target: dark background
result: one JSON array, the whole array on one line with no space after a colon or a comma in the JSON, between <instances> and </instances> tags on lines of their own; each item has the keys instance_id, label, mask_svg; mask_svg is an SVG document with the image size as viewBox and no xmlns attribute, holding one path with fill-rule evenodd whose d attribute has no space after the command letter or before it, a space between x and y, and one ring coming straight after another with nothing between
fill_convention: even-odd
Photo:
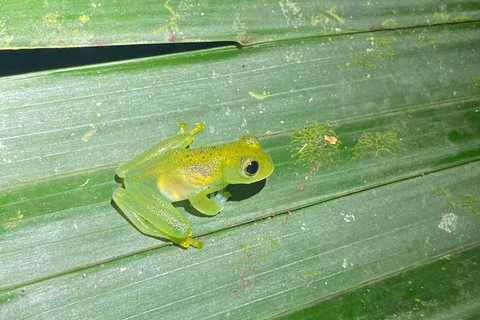
<instances>
[{"instance_id":1,"label":"dark background","mask_svg":"<svg viewBox=\"0 0 480 320\"><path fill-rule=\"evenodd\" d=\"M0 50L0 77L39 71L71 67L138 58L205 49L238 44L235 42L212 42L208 43L190 43L168 44L142 45L109 46L103 47L70 48L50 49L32 49L10 50Z\"/></svg>"}]
</instances>

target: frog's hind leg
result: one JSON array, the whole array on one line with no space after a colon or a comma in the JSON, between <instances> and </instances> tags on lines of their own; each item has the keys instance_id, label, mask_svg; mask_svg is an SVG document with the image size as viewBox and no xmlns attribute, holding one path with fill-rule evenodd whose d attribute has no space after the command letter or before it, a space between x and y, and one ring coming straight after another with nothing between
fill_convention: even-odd
<instances>
[{"instance_id":1,"label":"frog's hind leg","mask_svg":"<svg viewBox=\"0 0 480 320\"><path fill-rule=\"evenodd\" d=\"M200 249L203 245L201 241L191 238L191 228L189 223L169 202L158 197L154 200L138 193L121 188L117 188L114 192L113 199L117 205L122 211L128 219L138 230L146 235L158 238L167 238L176 243L186 248L191 245Z\"/></svg>"}]
</instances>

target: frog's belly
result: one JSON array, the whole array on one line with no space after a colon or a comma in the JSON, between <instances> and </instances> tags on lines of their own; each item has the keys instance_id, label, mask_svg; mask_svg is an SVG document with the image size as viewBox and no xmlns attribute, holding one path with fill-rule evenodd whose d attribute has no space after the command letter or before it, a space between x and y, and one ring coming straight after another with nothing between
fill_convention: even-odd
<instances>
[{"instance_id":1,"label":"frog's belly","mask_svg":"<svg viewBox=\"0 0 480 320\"><path fill-rule=\"evenodd\" d=\"M191 198L194 194L197 186L192 186L180 179L176 177L172 177L168 175L160 176L157 180L157 185L158 189L163 196L168 199L172 202L179 201Z\"/></svg>"}]
</instances>

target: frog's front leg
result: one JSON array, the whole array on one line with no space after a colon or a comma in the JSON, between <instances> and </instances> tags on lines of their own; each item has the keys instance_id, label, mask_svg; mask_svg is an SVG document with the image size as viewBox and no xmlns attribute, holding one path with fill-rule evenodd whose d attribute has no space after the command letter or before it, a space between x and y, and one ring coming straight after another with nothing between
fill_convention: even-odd
<instances>
[{"instance_id":1,"label":"frog's front leg","mask_svg":"<svg viewBox=\"0 0 480 320\"><path fill-rule=\"evenodd\" d=\"M161 155L164 151L173 149L178 148L186 148L189 144L193 142L195 134L199 132L204 128L203 124L199 123L193 128L190 130L186 131L186 125L183 121L180 125L179 132L174 136L163 140L136 158L129 162L121 165L117 168L116 173L120 178L124 178L125 174L127 171L140 166L145 163Z\"/></svg>"},{"instance_id":2,"label":"frog's front leg","mask_svg":"<svg viewBox=\"0 0 480 320\"><path fill-rule=\"evenodd\" d=\"M231 194L223 189L218 191L215 195L209 198L208 195L212 193L211 187L205 187L205 188L196 193L193 197L189 199L192 206L200 212L206 215L211 216L218 214L222 210L225 203L231 195Z\"/></svg>"},{"instance_id":3,"label":"frog's front leg","mask_svg":"<svg viewBox=\"0 0 480 320\"><path fill-rule=\"evenodd\" d=\"M160 196L153 196L152 198L142 195L147 190L141 190L142 194L121 188L117 188L114 192L113 199L131 223L140 231L148 236L157 237L167 237L172 241L186 248L191 245L198 248L202 248L203 244L201 241L191 238L191 228L189 222L173 207L169 201Z\"/></svg>"}]
</instances>

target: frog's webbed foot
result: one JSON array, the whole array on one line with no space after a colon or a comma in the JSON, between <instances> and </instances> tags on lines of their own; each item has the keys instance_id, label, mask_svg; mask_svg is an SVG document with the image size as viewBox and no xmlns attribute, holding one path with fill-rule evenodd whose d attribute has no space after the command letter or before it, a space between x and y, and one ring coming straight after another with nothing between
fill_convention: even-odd
<instances>
[{"instance_id":1,"label":"frog's webbed foot","mask_svg":"<svg viewBox=\"0 0 480 320\"><path fill-rule=\"evenodd\" d=\"M204 129L204 125L200 123L197 123L194 128L193 128L187 132L191 135L193 135L199 132ZM179 130L178 134L182 134L185 133L186 129L186 124L187 123L183 122L181 124L180 122Z\"/></svg>"},{"instance_id":2,"label":"frog's webbed foot","mask_svg":"<svg viewBox=\"0 0 480 320\"><path fill-rule=\"evenodd\" d=\"M193 238L189 236L190 237L187 237L185 241L181 242L180 245L185 248L187 248L190 246L192 246L196 248L201 249L203 246L203 242L197 239Z\"/></svg>"}]
</instances>

